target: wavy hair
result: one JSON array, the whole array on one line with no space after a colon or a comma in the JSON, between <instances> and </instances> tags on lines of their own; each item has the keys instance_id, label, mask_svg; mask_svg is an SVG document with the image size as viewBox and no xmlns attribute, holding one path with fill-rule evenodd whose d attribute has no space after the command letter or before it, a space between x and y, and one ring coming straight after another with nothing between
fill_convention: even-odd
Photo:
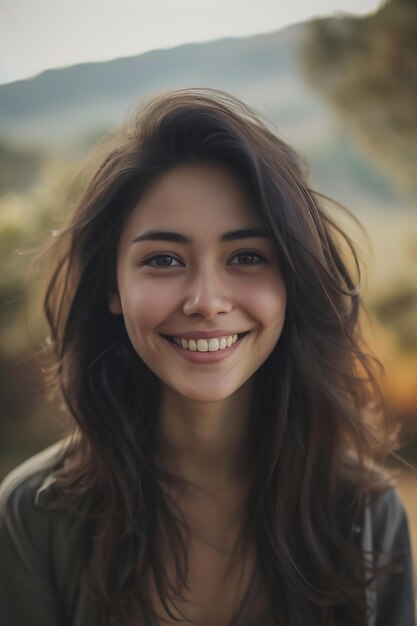
<instances>
[{"instance_id":1,"label":"wavy hair","mask_svg":"<svg viewBox=\"0 0 417 626\"><path fill-rule=\"evenodd\" d=\"M382 404L372 358L366 353L359 327L360 298L358 259L351 241L322 208L322 197L308 188L299 157L248 106L220 91L195 89L174 91L155 98L142 105L118 134L111 137L68 225L56 237L51 250L52 273L44 302L56 365L53 374L74 421L74 434L57 479L67 507L97 522L97 561L91 567L105 624L110 616L124 624L134 624L135 610L150 618L153 613L150 576L163 606L172 619L182 619L175 600L182 598L187 584L187 547L181 520L164 486L171 477L162 475L153 460L158 405L158 381L131 346L122 318L109 312L108 295L115 286L117 244L127 216L151 183L168 170L184 164L214 163L229 168L244 182L276 246L287 293L287 312L283 331L276 348L257 373L251 411L248 459L253 479L248 501L247 532L254 536L258 564L275 623L290 626L332 626L346 624L366 625L365 587L375 578L375 572L365 570L355 527L360 522L367 492L385 485L371 464L383 458L391 443L376 436L369 415L377 416ZM168 538L175 564L174 580L168 578L159 539L162 533Z\"/></svg>"}]
</instances>

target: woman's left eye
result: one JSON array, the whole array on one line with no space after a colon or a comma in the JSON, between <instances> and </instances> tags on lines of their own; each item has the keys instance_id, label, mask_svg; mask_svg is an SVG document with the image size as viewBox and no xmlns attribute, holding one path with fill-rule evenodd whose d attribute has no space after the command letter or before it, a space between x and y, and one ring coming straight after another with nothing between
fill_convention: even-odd
<instances>
[{"instance_id":1,"label":"woman's left eye","mask_svg":"<svg viewBox=\"0 0 417 626\"><path fill-rule=\"evenodd\" d=\"M265 258L259 254L251 251L244 251L234 255L229 263L233 265L255 265L260 263L265 262Z\"/></svg>"}]
</instances>

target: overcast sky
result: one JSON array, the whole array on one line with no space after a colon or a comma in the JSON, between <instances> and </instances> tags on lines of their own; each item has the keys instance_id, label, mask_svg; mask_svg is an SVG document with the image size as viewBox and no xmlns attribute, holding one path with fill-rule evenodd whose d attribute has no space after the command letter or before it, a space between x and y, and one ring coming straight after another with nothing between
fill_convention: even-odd
<instances>
[{"instance_id":1,"label":"overcast sky","mask_svg":"<svg viewBox=\"0 0 417 626\"><path fill-rule=\"evenodd\" d=\"M183 43L209 40L227 36L242 36L275 30L292 23L305 20L315 16L346 12L361 14L373 11L379 6L381 0L22 0L0 0L0 82L9 82L34 75L45 69L138 54L151 49L172 47Z\"/></svg>"}]
</instances>

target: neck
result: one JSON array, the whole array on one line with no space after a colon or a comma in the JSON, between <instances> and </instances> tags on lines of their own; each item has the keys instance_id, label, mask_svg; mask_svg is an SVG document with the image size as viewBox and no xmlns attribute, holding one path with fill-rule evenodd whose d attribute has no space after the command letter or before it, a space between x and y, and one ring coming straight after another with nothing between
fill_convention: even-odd
<instances>
[{"instance_id":1,"label":"neck","mask_svg":"<svg viewBox=\"0 0 417 626\"><path fill-rule=\"evenodd\" d=\"M245 482L247 476L245 459L246 455L249 413L252 385L250 381L226 400L209 403L199 403L178 396L171 390L164 387L159 417L157 439L157 453L158 463L165 469L179 478L209 491L220 491L234 485Z\"/></svg>"}]
</instances>

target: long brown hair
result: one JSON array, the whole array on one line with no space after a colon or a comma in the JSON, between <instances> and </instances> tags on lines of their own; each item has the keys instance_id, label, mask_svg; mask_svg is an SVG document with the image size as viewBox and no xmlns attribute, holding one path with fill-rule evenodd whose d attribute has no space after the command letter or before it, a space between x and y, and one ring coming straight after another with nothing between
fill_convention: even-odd
<instances>
[{"instance_id":1,"label":"long brown hair","mask_svg":"<svg viewBox=\"0 0 417 626\"><path fill-rule=\"evenodd\" d=\"M75 433L58 479L67 506L97 521L100 531L97 537L98 557L93 574L105 624L109 614L125 624L134 623L135 609L151 616L150 572L163 606L173 618L180 619L174 600L181 597L187 581L187 548L177 514L164 489L164 480L153 461L158 403L158 380L142 361L128 339L122 318L109 313L108 294L115 286L116 248L126 218L150 183L170 168L189 163L215 163L231 168L245 184L278 250L280 266L287 290L287 312L282 336L271 355L257 373L250 423L250 456L253 480L248 502L248 530L255 539L258 561L273 613L288 626L366 624L365 589L374 574L364 571L362 555L355 531L375 473L369 464L382 456L389 445L377 439L366 416L382 406L371 359L364 349L358 322L361 305L358 261L351 241L322 208L320 196L308 187L297 155L250 108L224 93L208 90L181 90L157 97L141 107L119 133L113 136L70 221L53 242L53 271L46 294L45 306L56 363L55 377L75 424ZM175 581L168 579L158 539L162 526L172 548L177 575Z\"/></svg>"}]
</instances>

